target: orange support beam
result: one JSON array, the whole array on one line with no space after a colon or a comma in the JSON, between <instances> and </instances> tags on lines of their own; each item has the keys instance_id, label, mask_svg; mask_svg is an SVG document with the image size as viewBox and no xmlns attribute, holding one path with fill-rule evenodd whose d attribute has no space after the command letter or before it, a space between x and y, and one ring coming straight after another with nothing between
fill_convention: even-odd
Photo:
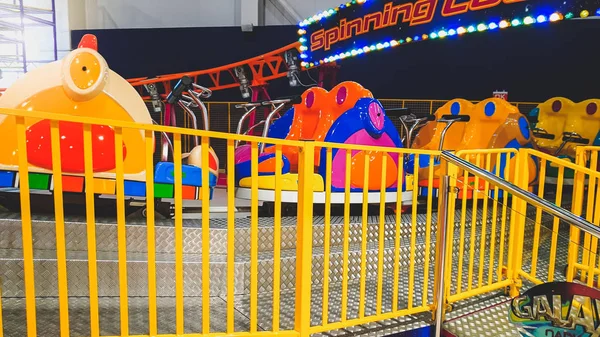
<instances>
[{"instance_id":1,"label":"orange support beam","mask_svg":"<svg viewBox=\"0 0 600 337\"><path fill-rule=\"evenodd\" d=\"M156 84L159 90L161 86L163 96L170 92L172 83L186 75L192 78L194 82L204 85L213 91L236 88L240 85L235 74L235 69L241 66L250 69L252 76L251 86L262 85L274 79L285 77L288 71L284 57L285 52L295 49L299 51L300 43L297 42L262 55L242 61L210 69L157 76L156 78L141 78L129 80L132 85L140 88L148 84Z\"/></svg>"}]
</instances>

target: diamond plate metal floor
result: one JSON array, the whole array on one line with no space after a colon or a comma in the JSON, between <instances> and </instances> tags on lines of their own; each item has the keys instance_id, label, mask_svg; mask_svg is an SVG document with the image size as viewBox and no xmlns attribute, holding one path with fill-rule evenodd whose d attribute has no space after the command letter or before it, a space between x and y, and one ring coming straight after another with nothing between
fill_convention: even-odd
<instances>
[{"instance_id":1,"label":"diamond plate metal floor","mask_svg":"<svg viewBox=\"0 0 600 337\"><path fill-rule=\"evenodd\" d=\"M434 212L428 231L426 215L418 215L413 230L411 214L403 214L399 228L393 215L382 220L369 216L367 230L365 315L375 314L376 308L378 264L379 226L384 225L384 234L382 313L392 309L394 242L397 233L400 237L398 308L407 308L410 274L415 291L413 305L431 304L433 300L436 224L437 218ZM23 295L23 271L19 215L1 214L0 219L0 279L3 292L3 308L4 336L25 336L25 307ZM38 336L57 336L59 332L54 222L52 218L35 216L33 220L35 258ZM85 218L70 218L66 225L67 233L70 333L75 337L89 335L89 308L87 274L87 246ZM102 335L119 335L119 298L116 227L112 219L98 219L96 224L100 299L100 323ZM148 335L147 253L145 221L127 220L127 230L130 334ZM175 334L174 239L173 222L159 219L156 223L158 315L160 334ZM199 333L202 325L201 222L197 220L184 220L184 255L185 333ZM227 298L226 293L227 219L210 219L211 300L211 332L225 331ZM250 323L250 268L249 264L250 242L250 219L235 219L235 331L248 331ZM271 329L272 323L273 219L259 218L258 223L258 274L258 330ZM282 257L281 263L280 328L293 329L295 285L295 252L296 218L283 218L281 231ZM329 271L329 322L335 322L341 318L343 243L343 218L331 218L331 246ZM470 209L466 214L464 249L467 253L472 249L468 238L473 237L474 276L480 268L490 270L490 247L479 243L495 241L495 257L500 255L502 234L499 226L493 235L491 231L491 211L488 215L486 233L482 232L482 220L473 222ZM361 217L352 217L349 222L348 282L348 320L358 316L360 282L362 222ZM430 325L431 313L424 313L326 333L327 336L382 336ZM316 216L313 220L313 262L312 325L322 325L324 219ZM485 307L505 299L501 294L489 294L455 304L446 327L450 332L479 305ZM457 277L460 213L457 209L453 253L453 278ZM550 240L546 234L540 242L538 273L543 273L543 260L547 265ZM564 241L559 241L559 255L567 257L563 251ZM416 241L415 254L411 256L410 241ZM551 226L551 218L545 216L542 220L545 226ZM532 237L533 226L527 226L526 238ZM463 263L462 274L469 274L468 263ZM505 240L503 250L505 259L508 253ZM473 277L474 286L484 281ZM483 213L479 208L476 219L481 219ZM426 235L431 237L430 246L426 245ZM485 257L479 261L481 248Z\"/></svg>"},{"instance_id":2,"label":"diamond plate metal floor","mask_svg":"<svg viewBox=\"0 0 600 337\"><path fill-rule=\"evenodd\" d=\"M447 336L468 337L490 336L507 337L522 337L518 329L508 321L511 298L502 293L497 293L481 300L468 307L458 308L447 315L447 320L444 325ZM559 224L556 234L556 267L553 276L555 281L566 281L563 269L567 262L569 239L569 228L564 224ZM548 227L542 226L540 230L540 243L537 249L538 257L536 276L543 280L548 280L548 274L553 231ZM525 241L523 249L524 257L523 270L531 273L533 244L534 228L533 221L528 221L525 230ZM521 293L534 286L531 282L524 282Z\"/></svg>"}]
</instances>

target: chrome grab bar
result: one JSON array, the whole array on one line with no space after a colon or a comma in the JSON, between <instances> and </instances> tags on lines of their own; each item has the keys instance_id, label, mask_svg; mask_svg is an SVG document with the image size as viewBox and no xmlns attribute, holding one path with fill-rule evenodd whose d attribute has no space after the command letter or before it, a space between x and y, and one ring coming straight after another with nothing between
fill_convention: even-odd
<instances>
[{"instance_id":1,"label":"chrome grab bar","mask_svg":"<svg viewBox=\"0 0 600 337\"><path fill-rule=\"evenodd\" d=\"M236 134L241 135L242 135L242 130L243 124L245 121L250 115L251 114L257 110L255 109L263 104L260 103L247 103L249 104L237 105L236 108L249 108L241 117L238 123L236 131ZM234 144L234 148L238 147L240 142L239 140L235 140ZM244 133L245 134L246 134L256 126L249 127L249 130Z\"/></svg>"},{"instance_id":2,"label":"chrome grab bar","mask_svg":"<svg viewBox=\"0 0 600 337\"><path fill-rule=\"evenodd\" d=\"M256 128L266 123L265 122L264 120L259 122L258 123L251 127L245 132L244 131L243 135L247 135Z\"/></svg>"},{"instance_id":3,"label":"chrome grab bar","mask_svg":"<svg viewBox=\"0 0 600 337\"><path fill-rule=\"evenodd\" d=\"M478 176L486 181L507 191L512 194L521 198L533 205L580 229L600 239L600 228L594 225L583 218L552 203L543 199L532 193L524 190L505 180L466 161L447 151L442 151L441 158L474 175Z\"/></svg>"},{"instance_id":4,"label":"chrome grab bar","mask_svg":"<svg viewBox=\"0 0 600 337\"><path fill-rule=\"evenodd\" d=\"M208 111L205 105L200 99L200 97L205 97L203 98L210 97L211 93L201 92L203 93L198 93L192 90L188 90L189 97L193 100L195 106L199 107L202 113L203 120L204 124L204 130L207 131L209 130ZM183 96L181 97L185 97L187 96Z\"/></svg>"},{"instance_id":5,"label":"chrome grab bar","mask_svg":"<svg viewBox=\"0 0 600 337\"><path fill-rule=\"evenodd\" d=\"M162 131L160 133L162 138L167 141L166 142L162 142L161 157L161 161L166 162L164 161L168 161L168 150L170 149L172 153L174 153L173 146L166 132ZM156 125L161 125L158 123L154 120L152 120L153 124Z\"/></svg>"},{"instance_id":6,"label":"chrome grab bar","mask_svg":"<svg viewBox=\"0 0 600 337\"><path fill-rule=\"evenodd\" d=\"M273 109L270 114L266 118L262 136L264 138L268 137L269 128L271 124L273 117L280 112L282 108L286 106L292 100L289 99L285 100L276 100L262 103L265 105L271 105ZM260 153L264 152L264 149L266 145L265 143L261 143L260 148Z\"/></svg>"},{"instance_id":7,"label":"chrome grab bar","mask_svg":"<svg viewBox=\"0 0 600 337\"><path fill-rule=\"evenodd\" d=\"M212 96L212 91L193 82L192 78L188 76L183 76L175 86L172 91L167 97L167 102L171 104L177 103L186 113L192 120L194 129L198 130L197 123L197 119L190 107L196 107L200 108L202 114L204 127L205 132L209 130L208 112L206 107L200 98L208 98ZM199 140L197 136L194 137L195 146L199 146Z\"/></svg>"}]
</instances>

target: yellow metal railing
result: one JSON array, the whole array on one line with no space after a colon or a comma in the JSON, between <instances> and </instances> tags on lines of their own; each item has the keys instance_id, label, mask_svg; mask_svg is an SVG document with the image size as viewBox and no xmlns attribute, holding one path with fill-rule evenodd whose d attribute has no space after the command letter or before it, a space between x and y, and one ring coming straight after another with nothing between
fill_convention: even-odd
<instances>
[{"instance_id":1,"label":"yellow metal railing","mask_svg":"<svg viewBox=\"0 0 600 337\"><path fill-rule=\"evenodd\" d=\"M596 226L600 225L600 182L597 174L599 169L598 163L600 147L588 146L582 146L577 148L576 155L576 162L579 167L585 167L592 171L587 174L574 174L574 182L577 192L581 194L579 197L586 207L584 210L582 206L574 207L574 212L580 215L585 214L585 218ZM569 272L574 278L579 271L580 273L579 277L581 281L585 282L589 285L593 285L594 281L600 274L600 261L596 261L600 253L598 250L598 239L586 233L581 234L577 231L572 231L572 240L574 244L570 257ZM577 244L581 244L582 240L581 254L577 254Z\"/></svg>"},{"instance_id":2,"label":"yellow metal railing","mask_svg":"<svg viewBox=\"0 0 600 337\"><path fill-rule=\"evenodd\" d=\"M109 175L116 183L119 306L121 336L132 336L129 319L128 251L124 185L126 178L122 149L123 130L140 130L144 140L144 151L146 173L148 326L144 336L301 336L420 313L433 311L437 304L428 291L444 277L448 286L444 302L451 303L507 287L514 296L522 284L522 279L538 283L552 280L556 267L558 221L553 219L550 264L544 272L536 263L538 258L533 251L529 270L524 270L524 235L527 224L528 205L505 191L444 162L436 164L441 152L354 145L268 139L268 144L275 146L275 186L274 193L272 290L259 291L260 274L259 257L259 145L264 139L256 137L38 112L6 109L1 113L16 118L23 249L27 335L37 336L34 258L26 129L33 121L50 120L55 214L58 291L61 336L68 336L70 331L69 294L63 189L63 176L60 140L59 122L83 123L87 239L87 270L90 310L90 336L100 336L97 245L94 200L96 196L92 160L92 125L108 125L115 130L116 168ZM193 136L201 137L203 163L209 163L209 146L219 141L225 144L228 170L226 192L227 200L226 323L223 331L211 331L211 245L209 171L202 169L201 207L202 324L200 331L189 332L184 328L186 315L185 295L183 197L183 138ZM174 191L174 228L175 330L167 334L158 334L156 228L153 201L155 197L153 152L155 136L162 132L173 133ZM537 188L538 195L544 196L547 189L544 179L546 163L552 163L560 168L556 196L557 205L566 205L562 197L562 174L567 168L576 171L575 191L582 191L586 177L591 181L600 178L600 173L533 150L498 149L460 151L458 156L525 189ZM248 301L249 323L247 331L236 331L234 292L236 280L235 221L236 187L234 142L239 140L250 144L251 159L250 244ZM281 169L283 153L288 148L298 148L298 202L296 230L296 265L294 281L294 327L283 329L279 318L286 308L282 308L282 176ZM460 201L460 212L449 212L450 231L448 235L447 266L445 275L437 275L439 260L434 258L436 250L440 250L434 234L435 216L438 206L433 189L445 173L452 177L450 196L450 210ZM315 169L321 162L325 164L325 216L324 220L322 280L314 278L316 249L314 245L313 216ZM334 195L342 196L343 224L341 268L337 268L332 260L332 213ZM333 152L342 152L348 164L359 152L364 158L359 171L354 171L346 164L344 192L332 192ZM390 173L387 169L390 160L398 160L397 181L404 180L405 158L415 155L412 179L406 179L407 189L388 192L384 187ZM577 267L594 275L600 272L593 264L577 264L577 251L569 251L569 280ZM410 224L403 223L403 201L414 204L425 203L425 223L418 223L417 207L410 208ZM270 329L259 326L259 306L271 300L272 318ZM331 315L332 299L330 295L334 286L341 288L340 315ZM351 200L358 197L362 207L360 223L353 223L351 217ZM535 212L534 244L539 241L542 211L538 208ZM583 205L583 193L573 193L572 208L577 215ZM379 187L357 193L351 189L358 182ZM409 239L409 256L400 256L403 235ZM369 219L371 204L378 205L377 220ZM390 206L396 209L391 224L386 222ZM419 190L424 187L429 187L426 199L419 199ZM537 161L536 172L529 172L529 160ZM423 268L423 283L417 286L416 277ZM321 297L322 307L314 308L314 297ZM322 285L322 293L313 295L315 284ZM314 321L315 309L323 315L319 323ZM368 300L370 286L376 289L374 299ZM416 265L416 258L424 255L423 267ZM348 300L356 298L358 307L351 307ZM421 230L423 234L423 245L416 241ZM362 174L360 182L351 176L356 172ZM530 182L531 174L538 176L534 184ZM374 310L367 309L367 302L374 303ZM455 269L458 276L455 282L451 276ZM325 149L325 158L320 157L321 149ZM391 280L391 291L384 285ZM381 166L370 164L380 159ZM429 160L424 168L419 162ZM371 246L369 237L376 238Z\"/></svg>"},{"instance_id":3,"label":"yellow metal railing","mask_svg":"<svg viewBox=\"0 0 600 337\"><path fill-rule=\"evenodd\" d=\"M457 276L454 288L450 290L447 302L451 303L484 293L510 286L515 286L515 282L512 276L513 266L509 257L513 256L513 250L514 224L517 220L510 204L507 192L465 171L459 172L456 166L450 165L448 171L450 178L451 188L458 188L458 192L451 192L450 203L453 208L455 200L462 199L461 204L460 219L454 219L457 213L449 212L449 223L457 223L459 228L450 229L448 234L450 242L457 236L458 247L448 249L457 251L457 261L449 261L448 270L456 270ZM480 168L492 173L509 181L513 181L517 178L514 173L516 164L510 157L518 155L518 151L511 149L496 149L494 150L470 150L458 151L456 155ZM479 231L480 235L479 243L475 240ZM501 169L501 160L507 164ZM487 239L488 227L491 240ZM479 254L475 255L477 246ZM470 210L470 220L467 215ZM481 205L481 216L479 211Z\"/></svg>"},{"instance_id":4,"label":"yellow metal railing","mask_svg":"<svg viewBox=\"0 0 600 337\"><path fill-rule=\"evenodd\" d=\"M452 302L470 297L479 293L512 285L511 295L515 295L523 280L535 283L552 282L558 277L572 281L577 271L581 271L581 280L591 285L600 273L597 239L575 227L570 227L540 208L508 194L487 182L482 183L479 178L450 165L449 173L453 187L458 187L463 197L459 228L454 230L459 232L458 261L454 261L457 278L447 300ZM546 199L565 209L570 209L574 214L582 216L588 221L596 225L600 224L600 212L596 212L599 199L597 161L600 148L582 147L578 150L578 164L531 149L511 149L459 151L456 155L480 168L492 173L525 190L529 190L542 199ZM496 240L475 242L473 227L480 226L481 233L486 233L491 224L489 236L494 239L496 230L500 229L500 233L508 232L507 237L501 236ZM472 216L470 227L465 215L467 211L466 194L472 195ZM559 254L560 242L569 246L568 256ZM504 174L500 176L500 156L504 156ZM566 184L566 174L574 175L574 184ZM552 166L557 172L557 177L549 177L548 170ZM473 247L480 244L479 255L475 257ZM501 247L497 255L493 254L496 243ZM540 264L540 254L546 254L542 259L548 263ZM485 280L484 264L487 264L487 280ZM490 244L488 253L484 254L486 244ZM462 283L466 272L467 287ZM479 208L482 215L474 216ZM477 289L472 288L472 282L476 282ZM474 271L474 263L480 264ZM450 214L450 220L454 219L454 214ZM547 249L539 249L543 244ZM565 270L559 269L566 264ZM451 230L449 236L455 235ZM470 229L469 235L464 234ZM463 183L469 182L469 187Z\"/></svg>"}]
</instances>

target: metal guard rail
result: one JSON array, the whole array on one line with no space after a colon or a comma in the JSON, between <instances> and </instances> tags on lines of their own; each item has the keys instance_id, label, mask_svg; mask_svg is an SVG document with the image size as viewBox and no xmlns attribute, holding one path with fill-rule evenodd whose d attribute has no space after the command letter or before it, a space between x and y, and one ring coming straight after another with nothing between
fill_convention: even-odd
<instances>
[{"instance_id":1,"label":"metal guard rail","mask_svg":"<svg viewBox=\"0 0 600 337\"><path fill-rule=\"evenodd\" d=\"M481 178L492 184L496 185L513 194L525 200L529 203L540 208L566 222L600 239L600 228L589 222L583 218L550 202L543 199L532 193L522 189L511 183L462 159L448 151L442 151L441 158L472 174Z\"/></svg>"}]
</instances>

